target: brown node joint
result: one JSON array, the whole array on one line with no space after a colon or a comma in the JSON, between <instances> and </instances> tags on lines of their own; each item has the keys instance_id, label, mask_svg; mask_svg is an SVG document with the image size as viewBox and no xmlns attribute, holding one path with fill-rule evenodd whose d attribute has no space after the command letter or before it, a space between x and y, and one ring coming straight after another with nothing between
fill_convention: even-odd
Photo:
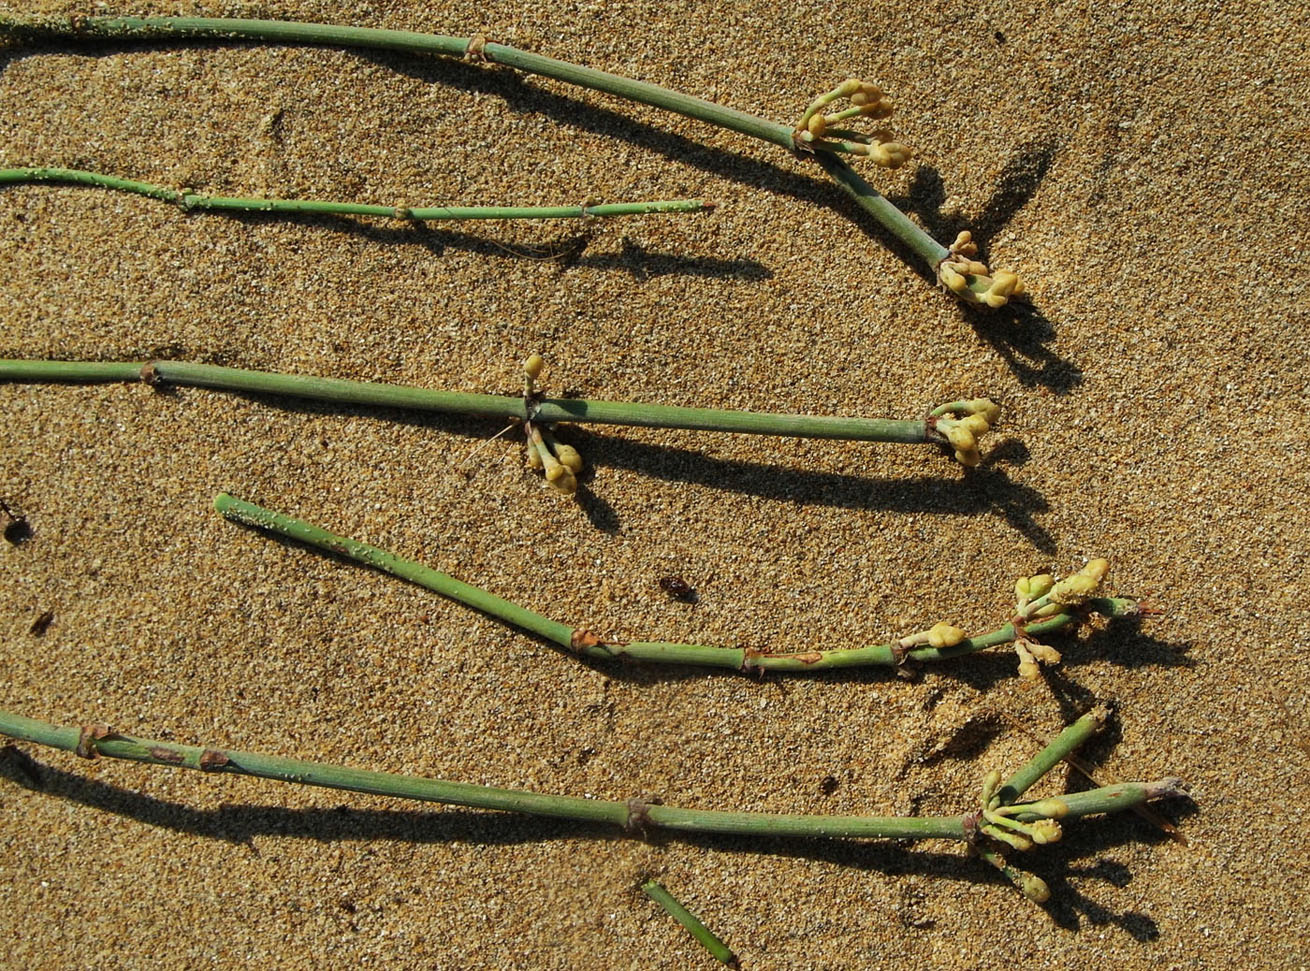
<instances>
[{"instance_id":1,"label":"brown node joint","mask_svg":"<svg viewBox=\"0 0 1310 971\"><path fill-rule=\"evenodd\" d=\"M203 771L215 771L223 768L230 764L230 758L223 752L211 749L205 749L202 754L199 760L199 768Z\"/></svg>"},{"instance_id":2,"label":"brown node joint","mask_svg":"<svg viewBox=\"0 0 1310 971\"><path fill-rule=\"evenodd\" d=\"M759 659L765 656L767 652L748 647L743 648L743 658L739 669L746 674L755 671L762 673L764 669Z\"/></svg>"},{"instance_id":3,"label":"brown node joint","mask_svg":"<svg viewBox=\"0 0 1310 971\"><path fill-rule=\"evenodd\" d=\"M164 384L164 379L158 371L157 365L157 361L150 361L142 366L139 376L141 381L149 386L157 388Z\"/></svg>"},{"instance_id":4,"label":"brown node joint","mask_svg":"<svg viewBox=\"0 0 1310 971\"><path fill-rule=\"evenodd\" d=\"M181 764L185 762L185 757L183 754L167 748L157 746L149 748L149 753L150 757L158 761L173 764Z\"/></svg>"},{"instance_id":5,"label":"brown node joint","mask_svg":"<svg viewBox=\"0 0 1310 971\"><path fill-rule=\"evenodd\" d=\"M662 805L662 800L657 797L632 797L624 802L627 809L627 817L624 823L624 828L627 833L635 835L639 832L644 838L648 828L654 825L650 818L650 810L652 806Z\"/></svg>"},{"instance_id":6,"label":"brown node joint","mask_svg":"<svg viewBox=\"0 0 1310 971\"><path fill-rule=\"evenodd\" d=\"M485 35L479 33L470 38L463 56L464 60L472 62L491 63L492 59L486 50L488 40Z\"/></svg>"},{"instance_id":7,"label":"brown node joint","mask_svg":"<svg viewBox=\"0 0 1310 971\"><path fill-rule=\"evenodd\" d=\"M111 736L112 732L108 726L100 725L85 725L81 728L78 742L73 753L82 758L93 759L99 755L97 748L97 742Z\"/></svg>"},{"instance_id":8,"label":"brown node joint","mask_svg":"<svg viewBox=\"0 0 1310 971\"><path fill-rule=\"evenodd\" d=\"M586 629L579 628L572 631L570 638L570 649L575 652L580 654L589 648L599 646L601 643L600 639L591 631Z\"/></svg>"},{"instance_id":9,"label":"brown node joint","mask_svg":"<svg viewBox=\"0 0 1310 971\"><path fill-rule=\"evenodd\" d=\"M965 841L972 846L980 840L982 815L981 811L974 812L965 814L962 818L962 824Z\"/></svg>"},{"instance_id":10,"label":"brown node joint","mask_svg":"<svg viewBox=\"0 0 1310 971\"><path fill-rule=\"evenodd\" d=\"M393 217L398 220L405 221L414 221L414 216L410 207L402 206L397 206L393 208Z\"/></svg>"}]
</instances>

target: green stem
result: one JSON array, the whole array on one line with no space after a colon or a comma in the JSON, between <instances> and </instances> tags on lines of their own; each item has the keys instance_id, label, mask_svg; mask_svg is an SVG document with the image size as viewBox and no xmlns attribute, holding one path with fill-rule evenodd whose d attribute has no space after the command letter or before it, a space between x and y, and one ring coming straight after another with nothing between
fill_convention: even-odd
<instances>
[{"instance_id":1,"label":"green stem","mask_svg":"<svg viewBox=\"0 0 1310 971\"><path fill-rule=\"evenodd\" d=\"M260 777L287 782L438 803L618 825L630 831L656 828L696 832L800 838L941 839L967 840L969 830L964 816L920 817L827 816L698 810L648 804L636 799L621 802L511 790L326 764L307 760L187 745L130 736L99 728L63 727L0 710L0 735L90 757L101 756L151 764ZM1177 779L1147 784L1127 784L1077 795L1085 798L1071 805L1069 816L1118 811L1138 805L1144 800L1178 794Z\"/></svg>"},{"instance_id":2,"label":"green stem","mask_svg":"<svg viewBox=\"0 0 1310 971\"><path fill-rule=\"evenodd\" d=\"M650 898L656 902L679 923L716 959L727 966L737 967L737 957L726 944L705 926L702 922L655 880L651 879L643 883L641 888Z\"/></svg>"},{"instance_id":3,"label":"green stem","mask_svg":"<svg viewBox=\"0 0 1310 971\"><path fill-rule=\"evenodd\" d=\"M127 17L77 17L2 15L0 19L0 37L43 38L176 39L252 40L391 50L406 53L464 57L477 39L390 30L293 22L213 18ZM486 60L684 115L795 151L794 128L654 85L493 43L484 43L480 53ZM933 275L947 251L831 153L822 151L814 154L820 163L874 218L924 260Z\"/></svg>"},{"instance_id":4,"label":"green stem","mask_svg":"<svg viewBox=\"0 0 1310 971\"><path fill-rule=\"evenodd\" d=\"M505 420L531 420L541 423L570 422L700 430L812 438L918 444L936 442L926 421L852 418L761 413L576 399L534 399L530 406L523 397L440 391L377 383L273 373L181 362L154 361L146 365L118 362L74 362L0 359L0 381L112 382L139 379L244 392L277 394L361 405L468 414Z\"/></svg>"},{"instance_id":5,"label":"green stem","mask_svg":"<svg viewBox=\"0 0 1310 971\"><path fill-rule=\"evenodd\" d=\"M967 639L954 647L904 650L896 643L850 649L835 648L769 653L748 649L669 642L605 642L589 632L544 617L435 570L364 543L342 537L298 519L222 494L215 498L215 508L226 517L360 562L424 587L450 599L542 637L573 653L600 660L614 659L723 668L744 671L802 672L860 666L897 666L907 660L930 662L956 658L1015 640L1015 628L1009 623L993 632ZM1111 617L1132 613L1135 602L1125 599L1094 599L1085 604L1089 610ZM1048 618L1025 629L1028 634L1049 633L1077 622L1078 616L1071 613Z\"/></svg>"},{"instance_id":6,"label":"green stem","mask_svg":"<svg viewBox=\"0 0 1310 971\"><path fill-rule=\"evenodd\" d=\"M167 187L83 170L44 167L0 169L0 184L50 183L83 185L134 193L176 205L187 211L196 210L327 214L392 218L407 221L502 219L559 219L705 211L713 206L698 200L683 200L545 207L452 206L446 207L386 206L325 201L222 197L174 190Z\"/></svg>"},{"instance_id":7,"label":"green stem","mask_svg":"<svg viewBox=\"0 0 1310 971\"><path fill-rule=\"evenodd\" d=\"M1010 777L996 792L1001 805L1014 804L1033 785L1095 733L1102 728L1109 716L1109 709L1103 705L1098 705L1066 728L1028 763ZM1037 624L1026 629L1038 633ZM1069 796L1061 796L1067 800Z\"/></svg>"}]
</instances>

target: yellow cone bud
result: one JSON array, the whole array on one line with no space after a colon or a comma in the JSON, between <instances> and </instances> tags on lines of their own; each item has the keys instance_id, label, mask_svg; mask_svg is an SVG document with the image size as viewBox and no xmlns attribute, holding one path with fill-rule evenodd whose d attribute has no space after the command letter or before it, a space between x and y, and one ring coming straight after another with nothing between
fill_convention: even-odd
<instances>
[{"instance_id":1,"label":"yellow cone bud","mask_svg":"<svg viewBox=\"0 0 1310 971\"><path fill-rule=\"evenodd\" d=\"M576 478L573 474L562 466L556 466L563 474L553 479L552 480L548 474L547 478L549 483L555 490L567 495L572 495L576 493L578 487Z\"/></svg>"},{"instance_id":2,"label":"yellow cone bud","mask_svg":"<svg viewBox=\"0 0 1310 971\"><path fill-rule=\"evenodd\" d=\"M942 622L935 625L928 631L928 642L931 647L940 648L956 646L965 640L967 636L964 630Z\"/></svg>"},{"instance_id":3,"label":"yellow cone bud","mask_svg":"<svg viewBox=\"0 0 1310 971\"><path fill-rule=\"evenodd\" d=\"M1062 829L1059 823L1052 819L1044 819L1030 824L1030 834L1034 842L1041 845L1058 842L1062 835Z\"/></svg>"},{"instance_id":4,"label":"yellow cone bud","mask_svg":"<svg viewBox=\"0 0 1310 971\"><path fill-rule=\"evenodd\" d=\"M1099 584L1109 570L1109 564L1107 560L1103 558L1094 558L1085 565L1080 572L1083 575L1090 577Z\"/></svg>"},{"instance_id":5,"label":"yellow cone bud","mask_svg":"<svg viewBox=\"0 0 1310 971\"><path fill-rule=\"evenodd\" d=\"M1051 664L1057 664L1062 660L1062 655L1055 649L1048 645L1036 642L1031 642L1027 645L1031 654L1038 660L1044 663Z\"/></svg>"},{"instance_id":6,"label":"yellow cone bud","mask_svg":"<svg viewBox=\"0 0 1310 971\"><path fill-rule=\"evenodd\" d=\"M1041 574L1029 578L1029 599L1035 600L1045 595L1050 592L1055 583L1053 576L1049 574Z\"/></svg>"},{"instance_id":7,"label":"yellow cone bud","mask_svg":"<svg viewBox=\"0 0 1310 971\"><path fill-rule=\"evenodd\" d=\"M942 283L955 293L964 293L968 288L968 284L966 280L963 276L950 266L943 264L939 270L939 277Z\"/></svg>"},{"instance_id":8,"label":"yellow cone bud","mask_svg":"<svg viewBox=\"0 0 1310 971\"><path fill-rule=\"evenodd\" d=\"M974 433L967 428L960 424L952 424L945 431L947 439L954 448L961 451L971 451L976 449L977 445Z\"/></svg>"},{"instance_id":9,"label":"yellow cone bud","mask_svg":"<svg viewBox=\"0 0 1310 971\"><path fill-rule=\"evenodd\" d=\"M528 357L523 366L526 375L532 380L539 378L544 368L544 360L541 355L534 353Z\"/></svg>"},{"instance_id":10,"label":"yellow cone bud","mask_svg":"<svg viewBox=\"0 0 1310 971\"><path fill-rule=\"evenodd\" d=\"M814 137L821 137L826 133L827 124L825 116L820 113L816 113L807 121L807 131Z\"/></svg>"},{"instance_id":11,"label":"yellow cone bud","mask_svg":"<svg viewBox=\"0 0 1310 971\"><path fill-rule=\"evenodd\" d=\"M967 416L961 420L961 426L972 432L975 436L980 435L990 430L990 424L984 415L975 413Z\"/></svg>"},{"instance_id":12,"label":"yellow cone bud","mask_svg":"<svg viewBox=\"0 0 1310 971\"><path fill-rule=\"evenodd\" d=\"M956 238L950 248L950 252L959 252L972 243L971 231L963 230L958 233Z\"/></svg>"},{"instance_id":13,"label":"yellow cone bud","mask_svg":"<svg viewBox=\"0 0 1310 971\"><path fill-rule=\"evenodd\" d=\"M561 464L553 464L546 470L545 477L547 482L554 483L558 481L569 474L569 470Z\"/></svg>"},{"instance_id":14,"label":"yellow cone bud","mask_svg":"<svg viewBox=\"0 0 1310 971\"><path fill-rule=\"evenodd\" d=\"M1065 817L1069 811L1068 805L1064 800L1057 798L1048 798L1029 805L1028 810L1034 813L1050 819L1059 819Z\"/></svg>"},{"instance_id":15,"label":"yellow cone bud","mask_svg":"<svg viewBox=\"0 0 1310 971\"><path fill-rule=\"evenodd\" d=\"M973 450L955 450L954 455L955 459L965 467L974 468L981 464L981 453L975 449Z\"/></svg>"},{"instance_id":16,"label":"yellow cone bud","mask_svg":"<svg viewBox=\"0 0 1310 971\"><path fill-rule=\"evenodd\" d=\"M536 448L529 445L527 456L527 467L534 470L540 470L543 466L542 460Z\"/></svg>"},{"instance_id":17,"label":"yellow cone bud","mask_svg":"<svg viewBox=\"0 0 1310 971\"><path fill-rule=\"evenodd\" d=\"M911 150L905 145L894 142L888 142L871 147L870 156L876 164L893 169L899 168L908 162L911 156Z\"/></svg>"},{"instance_id":18,"label":"yellow cone bud","mask_svg":"<svg viewBox=\"0 0 1310 971\"><path fill-rule=\"evenodd\" d=\"M837 97L848 98L864 89L865 83L855 78L849 78L842 82L834 92Z\"/></svg>"},{"instance_id":19,"label":"yellow cone bud","mask_svg":"<svg viewBox=\"0 0 1310 971\"><path fill-rule=\"evenodd\" d=\"M1047 902L1051 894L1048 886L1041 878L1027 873L1023 879L1020 888L1027 898L1039 904Z\"/></svg>"},{"instance_id":20,"label":"yellow cone bud","mask_svg":"<svg viewBox=\"0 0 1310 971\"><path fill-rule=\"evenodd\" d=\"M579 452L572 446L565 444L557 444L555 450L556 456L561 464L575 474L580 473L583 467L583 459Z\"/></svg>"},{"instance_id":21,"label":"yellow cone bud","mask_svg":"<svg viewBox=\"0 0 1310 971\"><path fill-rule=\"evenodd\" d=\"M1036 680L1040 678L1040 671L1036 662L1031 660L1023 660L1019 666L1019 676L1026 680Z\"/></svg>"}]
</instances>

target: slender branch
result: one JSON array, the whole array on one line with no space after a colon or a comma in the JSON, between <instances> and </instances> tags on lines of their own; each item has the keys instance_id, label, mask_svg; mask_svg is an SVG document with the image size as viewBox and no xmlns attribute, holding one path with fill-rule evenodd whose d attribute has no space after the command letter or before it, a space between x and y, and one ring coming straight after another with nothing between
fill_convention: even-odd
<instances>
[{"instance_id":1,"label":"slender branch","mask_svg":"<svg viewBox=\"0 0 1310 971\"><path fill-rule=\"evenodd\" d=\"M700 430L812 438L916 444L940 442L929 421L852 418L762 413L577 399L532 398L440 391L378 383L272 373L181 362L155 361L149 363L0 360L0 381L111 382L138 380L223 389L232 391L275 394L371 406L467 414L506 420L531 420L538 423L570 422Z\"/></svg>"},{"instance_id":2,"label":"slender branch","mask_svg":"<svg viewBox=\"0 0 1310 971\"><path fill-rule=\"evenodd\" d=\"M737 958L729 947L711 931L702 922L655 880L651 879L644 882L641 887L642 891L657 903L679 923L716 959L724 964L734 968L738 966Z\"/></svg>"},{"instance_id":3,"label":"slender branch","mask_svg":"<svg viewBox=\"0 0 1310 971\"><path fill-rule=\"evenodd\" d=\"M529 631L575 654L599 660L622 660L715 667L743 671L801 672L861 666L898 666L906 661L933 662L959 657L1016 640L1014 624L1006 624L994 631L941 647L908 647L901 641L869 647L812 649L778 652L671 642L605 642L589 630L564 624L519 606L441 572L295 518L221 493L214 501L216 510L232 521L251 526L363 563L418 585L516 627ZM1133 614L1136 604L1129 599L1104 598L1087 600L1085 610L1111 617ZM1047 633L1075 624L1082 615L1072 610L1024 627L1027 635Z\"/></svg>"},{"instance_id":4,"label":"slender branch","mask_svg":"<svg viewBox=\"0 0 1310 971\"><path fill-rule=\"evenodd\" d=\"M922 817L831 816L686 809L647 803L638 799L610 801L490 787L332 765L308 760L181 744L121 734L100 726L63 727L0 710L0 735L93 758L98 756L172 767L251 776L315 786L438 803L616 825L634 834L653 827L680 831L801 838L940 839L971 840L967 816ZM1182 790L1177 779L1121 785L1069 796L1069 817L1128 810L1146 800L1178 795Z\"/></svg>"},{"instance_id":5,"label":"slender branch","mask_svg":"<svg viewBox=\"0 0 1310 971\"><path fill-rule=\"evenodd\" d=\"M321 45L386 50L482 60L570 83L707 122L814 158L873 217L920 258L935 277L953 251L942 245L859 178L833 151L869 155L870 147L862 141L819 140L815 149L808 132L655 85L490 42L482 37L457 37L392 30L283 21L188 17L72 17L0 14L0 39L115 39L128 40L199 39ZM959 281L949 289L968 302L999 306L1022 291L1016 280L997 288L985 265L955 264Z\"/></svg>"},{"instance_id":6,"label":"slender branch","mask_svg":"<svg viewBox=\"0 0 1310 971\"><path fill-rule=\"evenodd\" d=\"M186 211L197 210L323 214L382 217L407 221L547 219L561 219L707 211L714 206L699 200L682 200L544 207L486 206L435 206L423 207L371 205L328 201L222 197L171 189L167 187L83 170L44 167L0 169L0 184L51 183L90 186L137 194L176 205Z\"/></svg>"},{"instance_id":7,"label":"slender branch","mask_svg":"<svg viewBox=\"0 0 1310 971\"><path fill-rule=\"evenodd\" d=\"M1067 727L1033 759L1010 777L996 792L1001 805L1014 804L1033 785L1090 737L1102 728L1109 716L1109 708L1099 704Z\"/></svg>"}]
</instances>

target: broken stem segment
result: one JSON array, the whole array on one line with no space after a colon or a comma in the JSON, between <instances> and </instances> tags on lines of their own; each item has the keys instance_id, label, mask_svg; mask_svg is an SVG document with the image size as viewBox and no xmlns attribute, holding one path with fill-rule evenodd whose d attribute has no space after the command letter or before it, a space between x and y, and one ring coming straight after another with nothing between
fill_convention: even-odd
<instances>
[{"instance_id":1,"label":"broken stem segment","mask_svg":"<svg viewBox=\"0 0 1310 971\"><path fill-rule=\"evenodd\" d=\"M172 767L251 776L301 784L438 803L616 825L630 832L643 827L695 832L802 838L943 839L971 840L968 816L915 817L831 816L690 809L646 803L639 800L613 801L504 789L326 764L302 759L187 745L120 734L103 727L63 727L0 710L0 735L93 758L98 756ZM1127 783L1067 796L1068 818L1129 810L1145 801L1179 795L1184 791L1179 780L1167 779L1152 783Z\"/></svg>"},{"instance_id":2,"label":"broken stem segment","mask_svg":"<svg viewBox=\"0 0 1310 971\"><path fill-rule=\"evenodd\" d=\"M213 502L217 511L232 521L259 528L352 559L421 586L512 625L531 632L575 654L600 660L625 660L713 667L744 671L804 672L862 666L899 666L907 661L932 662L955 658L1014 641L1017 632L1011 623L989 633L952 642L949 647L907 647L898 642L859 648L835 648L780 652L669 642L605 642L590 631L555 621L430 568L361 542L342 537L298 519L221 493ZM1088 599L1082 609L1109 617L1131 615L1135 609L1135 601L1119 598ZM1074 624L1083 618L1080 611L1071 610L1025 626L1028 635L1048 633Z\"/></svg>"},{"instance_id":3,"label":"broken stem segment","mask_svg":"<svg viewBox=\"0 0 1310 971\"><path fill-rule=\"evenodd\" d=\"M680 924L717 960L730 967L738 967L737 958L729 947L711 931L702 922L655 880L651 879L644 882L641 887L642 891L659 905Z\"/></svg>"},{"instance_id":4,"label":"broken stem segment","mask_svg":"<svg viewBox=\"0 0 1310 971\"><path fill-rule=\"evenodd\" d=\"M0 381L100 383L145 379L149 382L216 388L240 392L275 394L362 405L453 413L550 424L561 422L608 424L841 440L915 444L941 444L931 421L854 418L763 413L564 398L527 399L520 397L441 391L387 384L265 372L183 362L153 361L148 363L0 360Z\"/></svg>"},{"instance_id":5,"label":"broken stem segment","mask_svg":"<svg viewBox=\"0 0 1310 971\"><path fill-rule=\"evenodd\" d=\"M0 184L48 183L85 185L133 193L176 205L186 211L197 210L372 216L410 221L547 219L563 219L706 211L714 207L700 200L682 200L544 207L486 206L436 206L420 207L372 205L329 201L211 196L83 170L44 167L0 169Z\"/></svg>"},{"instance_id":6,"label":"broken stem segment","mask_svg":"<svg viewBox=\"0 0 1310 971\"><path fill-rule=\"evenodd\" d=\"M403 31L286 21L191 17L82 17L0 14L0 38L77 40L86 39L152 40L196 39L325 45L335 47L376 49L482 60L570 83L707 122L794 151L807 144L797 141L798 129L648 83L538 55L476 37L458 37ZM859 140L844 141L823 140L813 155L829 174L890 233L911 249L935 278L952 253L867 184L835 152L867 154L871 148ZM962 274L965 286L955 294L970 303L980 303L984 293L998 294L987 274ZM1010 287L1016 296L1022 288Z\"/></svg>"}]
</instances>

